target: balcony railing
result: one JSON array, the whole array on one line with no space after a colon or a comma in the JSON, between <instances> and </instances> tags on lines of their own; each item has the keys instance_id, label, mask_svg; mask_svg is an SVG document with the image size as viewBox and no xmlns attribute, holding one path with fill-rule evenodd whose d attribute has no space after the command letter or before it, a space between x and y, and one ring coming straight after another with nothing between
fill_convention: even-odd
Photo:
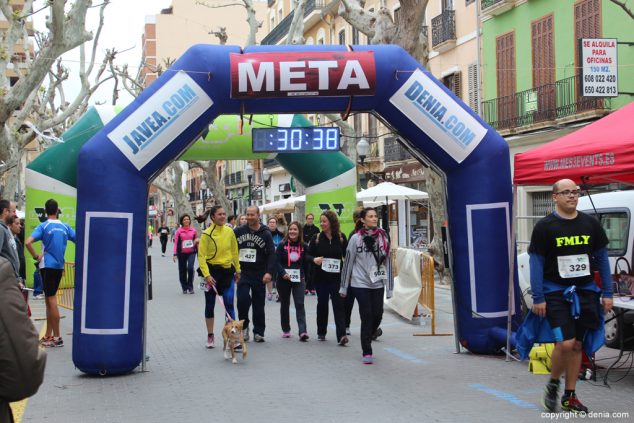
<instances>
[{"instance_id":1,"label":"balcony railing","mask_svg":"<svg viewBox=\"0 0 634 423\"><path fill-rule=\"evenodd\" d=\"M239 184L241 184L243 180L242 177L243 172L241 171L239 172L235 172L225 176L224 179L225 186L231 186Z\"/></svg>"},{"instance_id":2,"label":"balcony railing","mask_svg":"<svg viewBox=\"0 0 634 423\"><path fill-rule=\"evenodd\" d=\"M261 45L274 45L287 35L294 15L295 11L292 11L276 26L273 29L261 42ZM304 18L306 18L309 14L317 9L325 8L327 0L307 0L304 7Z\"/></svg>"},{"instance_id":3,"label":"balcony railing","mask_svg":"<svg viewBox=\"0 0 634 423\"><path fill-rule=\"evenodd\" d=\"M456 40L455 21L455 10L444 10L441 15L437 16L432 19L432 49L446 42Z\"/></svg>"},{"instance_id":4,"label":"balcony railing","mask_svg":"<svg viewBox=\"0 0 634 423\"><path fill-rule=\"evenodd\" d=\"M584 112L609 109L609 99L580 96L580 76L573 76L555 82L531 89L519 92L514 95L492 99L483 102L483 118L493 127L498 130L517 128L565 118Z\"/></svg>"}]
</instances>

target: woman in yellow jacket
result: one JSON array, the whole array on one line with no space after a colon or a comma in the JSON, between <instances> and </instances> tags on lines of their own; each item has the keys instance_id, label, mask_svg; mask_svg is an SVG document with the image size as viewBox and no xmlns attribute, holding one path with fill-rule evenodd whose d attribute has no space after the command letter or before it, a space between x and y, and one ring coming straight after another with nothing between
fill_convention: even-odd
<instances>
[{"instance_id":1,"label":"woman in yellow jacket","mask_svg":"<svg viewBox=\"0 0 634 423\"><path fill-rule=\"evenodd\" d=\"M240 267L237 241L233 229L226 225L226 211L220 206L213 206L208 212L213 224L203 232L200 238L198 250L198 258L201 272L205 281L201 286L205 292L205 314L207 330L207 348L214 348L215 344L214 333L214 309L216 297L216 292L222 296L227 313L235 320L234 305L234 289L233 278L237 282L240 276Z\"/></svg>"}]
</instances>

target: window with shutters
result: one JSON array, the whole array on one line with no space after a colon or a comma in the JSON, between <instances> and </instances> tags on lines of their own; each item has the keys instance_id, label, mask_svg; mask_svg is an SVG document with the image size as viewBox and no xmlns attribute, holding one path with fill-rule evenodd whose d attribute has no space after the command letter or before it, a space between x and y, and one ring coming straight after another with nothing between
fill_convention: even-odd
<instances>
[{"instance_id":1,"label":"window with shutters","mask_svg":"<svg viewBox=\"0 0 634 423\"><path fill-rule=\"evenodd\" d=\"M397 26L400 22L400 19L401 9L399 6L398 8L394 9L393 14L394 20L394 22Z\"/></svg>"},{"instance_id":2,"label":"window with shutters","mask_svg":"<svg viewBox=\"0 0 634 423\"><path fill-rule=\"evenodd\" d=\"M515 44L515 33L511 32L506 34L496 37L496 62L497 84L497 119L493 119L493 121L497 120L497 128L507 128L515 126L514 122L516 114L516 101L515 97L516 87Z\"/></svg>"},{"instance_id":3,"label":"window with shutters","mask_svg":"<svg viewBox=\"0 0 634 423\"><path fill-rule=\"evenodd\" d=\"M338 35L338 41L340 45L344 45L346 44L345 31L346 30L341 30Z\"/></svg>"},{"instance_id":4,"label":"window with shutters","mask_svg":"<svg viewBox=\"0 0 634 423\"><path fill-rule=\"evenodd\" d=\"M455 72L442 78L443 84L453 92L457 97L461 97L461 72Z\"/></svg>"},{"instance_id":5,"label":"window with shutters","mask_svg":"<svg viewBox=\"0 0 634 423\"><path fill-rule=\"evenodd\" d=\"M353 123L355 131L358 134L363 134L362 117L362 113L358 113L354 115L353 119Z\"/></svg>"},{"instance_id":6,"label":"window with shutters","mask_svg":"<svg viewBox=\"0 0 634 423\"><path fill-rule=\"evenodd\" d=\"M601 0L581 0L574 4L575 33L574 34L574 58L578 76L582 73L579 62L579 39L584 38L601 38L602 33L600 16ZM581 84L575 84L577 89L577 112L603 107L603 100L598 98L582 97L579 89Z\"/></svg>"},{"instance_id":7,"label":"window with shutters","mask_svg":"<svg viewBox=\"0 0 634 423\"><path fill-rule=\"evenodd\" d=\"M352 44L354 45L358 45L359 43L359 30L353 27L352 32Z\"/></svg>"},{"instance_id":8,"label":"window with shutters","mask_svg":"<svg viewBox=\"0 0 634 423\"><path fill-rule=\"evenodd\" d=\"M468 65L468 100L470 108L479 114L479 101L478 78L478 68L476 63Z\"/></svg>"},{"instance_id":9,"label":"window with shutters","mask_svg":"<svg viewBox=\"0 0 634 423\"><path fill-rule=\"evenodd\" d=\"M555 85L555 65L554 42L554 19L552 14L533 22L531 25L533 80L533 88L537 98L537 109L533 114L533 122L554 119L556 108Z\"/></svg>"}]
</instances>

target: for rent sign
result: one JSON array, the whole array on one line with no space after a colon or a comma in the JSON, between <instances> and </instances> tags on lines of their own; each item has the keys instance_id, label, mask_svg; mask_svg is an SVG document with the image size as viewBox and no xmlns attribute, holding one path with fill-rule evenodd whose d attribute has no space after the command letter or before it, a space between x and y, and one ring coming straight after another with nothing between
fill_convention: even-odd
<instances>
[{"instance_id":1,"label":"for rent sign","mask_svg":"<svg viewBox=\"0 0 634 423\"><path fill-rule=\"evenodd\" d=\"M598 97L618 97L617 39L581 39L581 48L580 48L582 72L582 90L583 96Z\"/></svg>"},{"instance_id":2,"label":"for rent sign","mask_svg":"<svg viewBox=\"0 0 634 423\"><path fill-rule=\"evenodd\" d=\"M289 97L296 96L332 96L375 95L376 69L373 52L277 52L273 53L231 54L231 98Z\"/></svg>"}]
</instances>

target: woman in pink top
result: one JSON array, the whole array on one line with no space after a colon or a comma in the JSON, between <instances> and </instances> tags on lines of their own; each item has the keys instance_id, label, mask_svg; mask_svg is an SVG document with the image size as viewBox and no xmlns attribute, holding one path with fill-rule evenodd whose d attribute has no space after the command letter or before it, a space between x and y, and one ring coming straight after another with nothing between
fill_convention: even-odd
<instances>
[{"instance_id":1,"label":"woman in pink top","mask_svg":"<svg viewBox=\"0 0 634 423\"><path fill-rule=\"evenodd\" d=\"M175 263L178 258L179 274L180 282L183 294L194 294L193 283L195 258L197 253L197 247L199 240L196 230L191 225L191 219L189 215L185 214L180 217L181 227L177 229L174 235L174 255L173 260Z\"/></svg>"}]
</instances>

